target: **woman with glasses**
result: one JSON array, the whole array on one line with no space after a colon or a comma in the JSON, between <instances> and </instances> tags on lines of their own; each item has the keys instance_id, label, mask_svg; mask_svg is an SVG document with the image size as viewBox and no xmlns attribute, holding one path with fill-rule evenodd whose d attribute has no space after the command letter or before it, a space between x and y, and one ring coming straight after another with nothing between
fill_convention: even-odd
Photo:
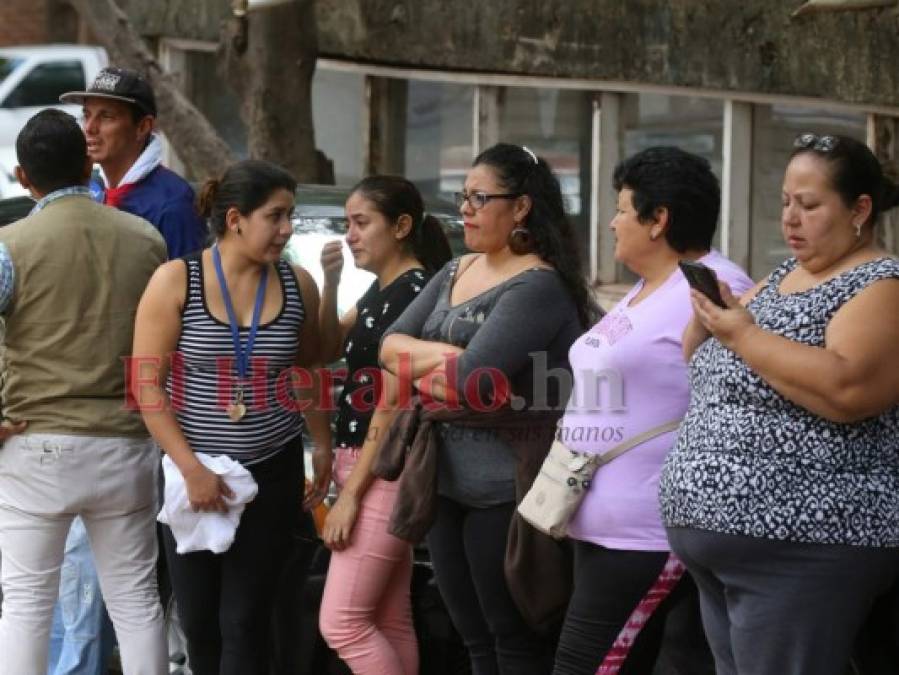
<instances>
[{"instance_id":1,"label":"woman with glasses","mask_svg":"<svg viewBox=\"0 0 899 675\"><path fill-rule=\"evenodd\" d=\"M535 400L535 394L551 407L568 398L557 373L567 371L567 349L597 313L581 270L574 234L564 212L560 187L545 161L519 145L497 144L477 156L457 199L464 222L466 247L476 252L448 263L387 332L380 351L382 365L393 374L414 378L423 395L473 408L502 402L507 383L523 411ZM455 626L468 649L474 675L545 675L550 668L551 653L526 624L510 594L504 574L506 536L515 507L516 458L505 438L486 429L452 423L440 426L436 519L427 537L437 583Z\"/></svg>"},{"instance_id":2,"label":"woman with glasses","mask_svg":"<svg viewBox=\"0 0 899 675\"><path fill-rule=\"evenodd\" d=\"M719 675L845 675L853 642L876 597L886 591L899 577L899 326L899 262L877 247L875 229L880 213L899 205L899 190L867 147L847 137L804 135L798 138L783 180L781 230L793 255L739 301L721 284L726 309L693 291L694 316L684 336L693 395L674 450L669 456L661 479L661 505L671 547L688 567L700 589L703 619Z\"/></svg>"},{"instance_id":3,"label":"woman with glasses","mask_svg":"<svg viewBox=\"0 0 899 675\"><path fill-rule=\"evenodd\" d=\"M334 480L341 492L325 521L321 538L332 551L320 613L320 626L324 638L356 675L417 675L418 653L411 608L412 546L387 532L387 522L396 500L397 483L374 478L370 470L378 446L395 413L388 398L375 410L383 395L396 391L380 369L377 351L383 333L425 287L429 278L451 258L451 249L439 221L426 213L420 192L409 180L394 176L373 176L364 179L352 189L346 204L347 226L346 240L357 266L377 275L370 288L342 318L337 318L337 290L343 263L342 241L330 243L321 251L324 282L319 313L325 362L344 356L348 370L338 402Z\"/></svg>"}]
</instances>

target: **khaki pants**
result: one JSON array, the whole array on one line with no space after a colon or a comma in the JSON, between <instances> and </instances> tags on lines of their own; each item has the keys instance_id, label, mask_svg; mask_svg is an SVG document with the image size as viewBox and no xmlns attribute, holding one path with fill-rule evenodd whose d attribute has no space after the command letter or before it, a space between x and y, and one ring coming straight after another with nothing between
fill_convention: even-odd
<instances>
[{"instance_id":1,"label":"khaki pants","mask_svg":"<svg viewBox=\"0 0 899 675\"><path fill-rule=\"evenodd\" d=\"M81 515L93 550L102 592L118 638L125 675L162 675L168 673L162 613L156 588L155 567L156 559L155 504L158 452L150 440L46 434L26 434L8 439L0 449L0 548L3 558L2 572L3 604L0 620L0 675L45 675L47 666L48 639L68 530L75 515Z\"/></svg>"}]
</instances>

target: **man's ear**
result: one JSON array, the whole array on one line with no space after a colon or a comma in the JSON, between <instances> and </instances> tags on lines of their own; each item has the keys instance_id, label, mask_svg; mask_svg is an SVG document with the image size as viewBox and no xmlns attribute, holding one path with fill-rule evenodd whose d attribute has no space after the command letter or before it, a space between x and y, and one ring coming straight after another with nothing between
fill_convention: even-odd
<instances>
[{"instance_id":1,"label":"man's ear","mask_svg":"<svg viewBox=\"0 0 899 675\"><path fill-rule=\"evenodd\" d=\"M31 185L27 175L22 167L18 165L14 167L14 173L15 177L24 190L31 191Z\"/></svg>"},{"instance_id":2,"label":"man's ear","mask_svg":"<svg viewBox=\"0 0 899 675\"><path fill-rule=\"evenodd\" d=\"M155 118L151 115L145 115L137 124L137 133L145 142L155 127Z\"/></svg>"},{"instance_id":3,"label":"man's ear","mask_svg":"<svg viewBox=\"0 0 899 675\"><path fill-rule=\"evenodd\" d=\"M39 200L45 196L45 194L37 189L31 182L24 169L20 166L16 166L14 169L15 176L21 186L30 193L33 199Z\"/></svg>"}]
</instances>

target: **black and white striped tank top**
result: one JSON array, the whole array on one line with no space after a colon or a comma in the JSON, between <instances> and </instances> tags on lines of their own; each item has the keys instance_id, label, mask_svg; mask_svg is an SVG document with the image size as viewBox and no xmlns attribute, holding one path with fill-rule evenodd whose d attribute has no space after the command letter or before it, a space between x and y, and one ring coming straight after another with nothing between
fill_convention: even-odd
<instances>
[{"instance_id":1,"label":"black and white striped tank top","mask_svg":"<svg viewBox=\"0 0 899 675\"><path fill-rule=\"evenodd\" d=\"M282 309L275 319L259 326L250 362L249 380L243 388L247 413L236 423L227 416L227 405L232 402L237 381L232 336L229 325L212 317L204 296L202 259L200 254L183 259L188 271L188 293L182 316L182 330L166 387L179 423L193 451L228 456L244 464L252 464L270 458L285 444L301 432L303 422L290 394L290 369L294 365L305 312L298 281L288 262L281 260L276 264L283 298ZM246 344L249 328L240 327L241 344Z\"/></svg>"}]
</instances>

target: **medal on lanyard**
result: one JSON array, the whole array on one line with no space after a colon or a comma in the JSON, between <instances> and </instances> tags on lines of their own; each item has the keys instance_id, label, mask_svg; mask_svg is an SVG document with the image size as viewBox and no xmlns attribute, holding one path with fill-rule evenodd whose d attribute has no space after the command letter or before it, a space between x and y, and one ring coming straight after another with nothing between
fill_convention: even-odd
<instances>
[{"instance_id":1,"label":"medal on lanyard","mask_svg":"<svg viewBox=\"0 0 899 675\"><path fill-rule=\"evenodd\" d=\"M249 333L245 347L241 345L238 323L223 271L220 253L217 246L212 246L212 255L216 273L229 321L235 353L235 364L239 379L232 402L227 406L228 417L234 422L238 422L245 416L247 409L244 400L244 389L243 382L247 379L250 357L258 329L267 284L268 266L263 267L258 286Z\"/></svg>"}]
</instances>

